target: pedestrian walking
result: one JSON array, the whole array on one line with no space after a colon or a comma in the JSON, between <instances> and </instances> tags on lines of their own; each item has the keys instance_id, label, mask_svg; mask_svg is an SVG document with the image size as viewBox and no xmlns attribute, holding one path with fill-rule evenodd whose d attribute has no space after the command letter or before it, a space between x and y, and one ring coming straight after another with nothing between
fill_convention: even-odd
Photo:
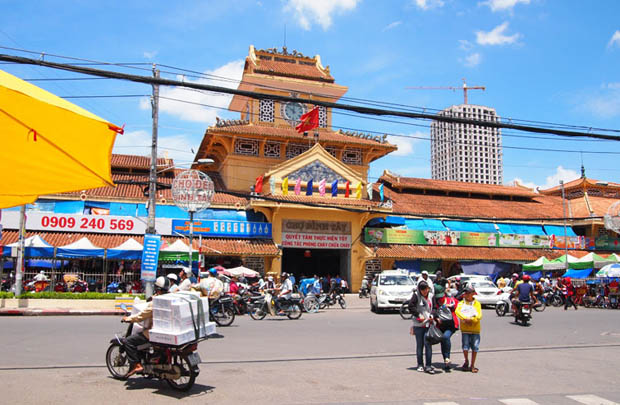
<instances>
[{"instance_id":1,"label":"pedestrian walking","mask_svg":"<svg viewBox=\"0 0 620 405\"><path fill-rule=\"evenodd\" d=\"M432 313L433 309L433 297L428 284L424 281L420 281L417 286L417 290L413 294L409 304L409 309L412 315L413 324L410 330L410 334L415 336L416 344L417 371L422 372L426 372L433 375L435 372L432 366L432 347L426 338L428 329L433 321Z\"/></svg>"},{"instance_id":2,"label":"pedestrian walking","mask_svg":"<svg viewBox=\"0 0 620 405\"><path fill-rule=\"evenodd\" d=\"M450 366L451 362L450 358L451 352L451 337L459 328L459 320L455 312L458 304L457 300L445 291L443 286L435 285L435 295L437 303L437 318L439 323L438 326L442 333L441 350L444 362L444 369L446 372L450 372Z\"/></svg>"},{"instance_id":3,"label":"pedestrian walking","mask_svg":"<svg viewBox=\"0 0 620 405\"><path fill-rule=\"evenodd\" d=\"M470 371L474 373L478 373L478 368L475 367L476 358L479 350L480 338L480 321L482 317L481 306L479 302L474 298L475 290L471 287L466 287L464 291L463 298L457 305L456 314L460 321L460 328L462 336L462 347L465 361L462 367L462 371ZM471 364L469 360L469 351L471 351Z\"/></svg>"},{"instance_id":4,"label":"pedestrian walking","mask_svg":"<svg viewBox=\"0 0 620 405\"><path fill-rule=\"evenodd\" d=\"M564 295L564 310L567 310L569 305L571 305L577 310L578 308L574 300L575 293L575 289L573 285L570 277L565 277L563 284L562 291Z\"/></svg>"}]
</instances>

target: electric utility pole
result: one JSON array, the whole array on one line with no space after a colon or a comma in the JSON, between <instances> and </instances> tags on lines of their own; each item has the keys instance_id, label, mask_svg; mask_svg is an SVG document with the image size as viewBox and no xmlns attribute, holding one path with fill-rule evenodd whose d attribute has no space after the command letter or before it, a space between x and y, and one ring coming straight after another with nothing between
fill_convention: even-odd
<instances>
[{"instance_id":1,"label":"electric utility pole","mask_svg":"<svg viewBox=\"0 0 620 405\"><path fill-rule=\"evenodd\" d=\"M159 84L152 84L152 97L151 101L152 107L152 133L151 156L151 161L149 181L148 210L147 227L146 234L156 234L155 220L156 212L157 174L157 150L158 128L159 93ZM153 295L153 281L146 281L145 286L145 294L147 298ZM159 80L160 72L153 63L153 77Z\"/></svg>"}]
</instances>

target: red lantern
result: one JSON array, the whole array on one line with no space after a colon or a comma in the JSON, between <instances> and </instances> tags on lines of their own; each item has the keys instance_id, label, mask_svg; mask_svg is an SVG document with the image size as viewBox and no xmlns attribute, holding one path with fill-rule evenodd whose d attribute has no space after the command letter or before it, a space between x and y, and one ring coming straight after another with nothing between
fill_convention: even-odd
<instances>
[{"instance_id":1,"label":"red lantern","mask_svg":"<svg viewBox=\"0 0 620 405\"><path fill-rule=\"evenodd\" d=\"M310 258L311 256L311 251L309 250L305 250L304 253L304 257L306 258Z\"/></svg>"}]
</instances>

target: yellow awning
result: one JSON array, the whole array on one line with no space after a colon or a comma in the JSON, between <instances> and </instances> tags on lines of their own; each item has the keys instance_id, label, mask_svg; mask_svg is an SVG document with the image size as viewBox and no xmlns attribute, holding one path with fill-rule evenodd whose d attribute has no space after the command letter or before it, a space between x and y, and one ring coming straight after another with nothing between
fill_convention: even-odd
<instances>
[{"instance_id":1,"label":"yellow awning","mask_svg":"<svg viewBox=\"0 0 620 405\"><path fill-rule=\"evenodd\" d=\"M27 82L0 70L0 136L2 140L0 148L0 209L33 202L41 195L77 191L112 185L110 162L112 150L116 136L122 129L71 103Z\"/></svg>"}]
</instances>

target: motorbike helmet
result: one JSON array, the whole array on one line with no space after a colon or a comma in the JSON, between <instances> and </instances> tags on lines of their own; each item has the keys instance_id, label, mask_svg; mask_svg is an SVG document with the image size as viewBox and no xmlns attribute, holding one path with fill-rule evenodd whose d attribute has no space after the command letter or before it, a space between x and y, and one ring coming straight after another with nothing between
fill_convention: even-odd
<instances>
[{"instance_id":1,"label":"motorbike helmet","mask_svg":"<svg viewBox=\"0 0 620 405\"><path fill-rule=\"evenodd\" d=\"M173 273L170 273L165 277L176 282L177 280L178 282L178 278L177 275Z\"/></svg>"},{"instance_id":2,"label":"motorbike helmet","mask_svg":"<svg viewBox=\"0 0 620 405\"><path fill-rule=\"evenodd\" d=\"M288 273L284 272L281 273L281 278L283 279L288 278Z\"/></svg>"},{"instance_id":3,"label":"motorbike helmet","mask_svg":"<svg viewBox=\"0 0 620 405\"><path fill-rule=\"evenodd\" d=\"M517 273L513 273L512 276L513 279L515 279L519 277Z\"/></svg>"},{"instance_id":4,"label":"motorbike helmet","mask_svg":"<svg viewBox=\"0 0 620 405\"><path fill-rule=\"evenodd\" d=\"M216 277L217 275L217 269L213 268L210 268L209 271L208 271L211 276Z\"/></svg>"},{"instance_id":5,"label":"motorbike helmet","mask_svg":"<svg viewBox=\"0 0 620 405\"><path fill-rule=\"evenodd\" d=\"M531 279L532 278L528 275L527 274L523 275L523 281L525 282L529 282Z\"/></svg>"},{"instance_id":6,"label":"motorbike helmet","mask_svg":"<svg viewBox=\"0 0 620 405\"><path fill-rule=\"evenodd\" d=\"M156 279L155 284L155 291L157 292L161 292L165 293L168 292L170 285L170 280L165 277L161 276Z\"/></svg>"}]
</instances>

